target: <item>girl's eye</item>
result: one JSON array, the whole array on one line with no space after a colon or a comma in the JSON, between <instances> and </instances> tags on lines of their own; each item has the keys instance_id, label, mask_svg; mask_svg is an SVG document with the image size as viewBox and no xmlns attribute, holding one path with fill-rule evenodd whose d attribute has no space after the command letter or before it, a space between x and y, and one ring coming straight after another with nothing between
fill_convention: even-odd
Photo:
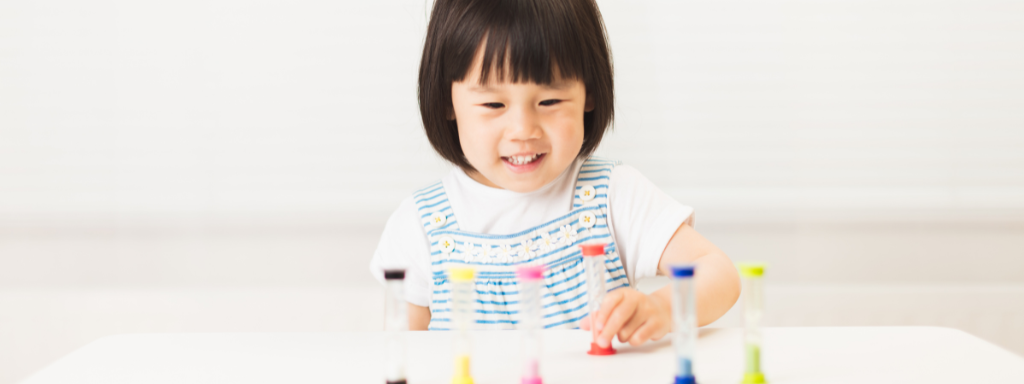
<instances>
[{"instance_id":1,"label":"girl's eye","mask_svg":"<svg viewBox=\"0 0 1024 384\"><path fill-rule=\"evenodd\" d=\"M484 106L488 108L495 109L503 108L505 104L494 102L490 103L486 103L482 104Z\"/></svg>"},{"instance_id":2,"label":"girl's eye","mask_svg":"<svg viewBox=\"0 0 1024 384\"><path fill-rule=\"evenodd\" d=\"M545 100L540 102L540 105L543 106L552 106L562 101L560 100L555 99L551 99L549 100Z\"/></svg>"}]
</instances>

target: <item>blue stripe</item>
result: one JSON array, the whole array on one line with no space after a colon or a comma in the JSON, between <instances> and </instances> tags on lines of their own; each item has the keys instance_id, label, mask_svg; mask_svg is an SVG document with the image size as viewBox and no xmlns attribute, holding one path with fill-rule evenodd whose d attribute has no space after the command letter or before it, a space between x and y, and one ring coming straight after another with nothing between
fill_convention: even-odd
<instances>
[{"instance_id":1,"label":"blue stripe","mask_svg":"<svg viewBox=\"0 0 1024 384\"><path fill-rule=\"evenodd\" d=\"M544 325L545 329L556 327L564 324L577 322L589 315L589 313L585 312L576 318L571 318L557 322ZM571 312L580 310L586 303L573 309L569 310L565 310L544 316L546 318L550 318L559 315L571 315ZM493 321L483 320L476 320L475 322L479 324L490 324L503 323L516 324L517 322L513 320L497 320ZM452 319L446 318L438 318L432 317L431 324L435 322L444 323L450 323ZM449 328L443 328L431 326L427 329L434 330L452 330ZM613 289L622 288L626 286L620 286Z\"/></svg>"},{"instance_id":2,"label":"blue stripe","mask_svg":"<svg viewBox=\"0 0 1024 384\"><path fill-rule=\"evenodd\" d=\"M578 178L578 181L590 181L603 179L610 180L610 177L606 176L595 176L597 177Z\"/></svg>"},{"instance_id":3,"label":"blue stripe","mask_svg":"<svg viewBox=\"0 0 1024 384\"><path fill-rule=\"evenodd\" d=\"M575 259L582 259L582 254L580 249L577 247L571 253L546 265L546 268L552 269L568 260ZM605 235L590 236L579 240L578 243L596 239L600 239L610 237L610 234L603 234ZM569 247L564 247L560 249L557 251L560 252L568 248Z\"/></svg>"},{"instance_id":4,"label":"blue stripe","mask_svg":"<svg viewBox=\"0 0 1024 384\"><path fill-rule=\"evenodd\" d=\"M518 314L518 311L492 311L488 310L476 309L473 313L486 314L492 314L513 315ZM432 313L437 313L452 312L451 308L444 308L442 309L432 310Z\"/></svg>"},{"instance_id":5,"label":"blue stripe","mask_svg":"<svg viewBox=\"0 0 1024 384\"><path fill-rule=\"evenodd\" d=\"M573 323L577 322L588 315L588 313L584 313L584 314L578 317L570 319L564 320L560 322L549 324L544 326L545 329L554 327L569 323Z\"/></svg>"},{"instance_id":6,"label":"blue stripe","mask_svg":"<svg viewBox=\"0 0 1024 384\"><path fill-rule=\"evenodd\" d=\"M598 218L604 218L605 216L600 213L599 207L593 206L588 206L577 210L577 208L565 215L545 223L517 233L508 235L495 235L481 234L459 231L461 232L450 231L437 234L454 234L466 237L487 239L496 240L505 240L523 236L566 219L579 215L581 213L588 211L596 211L594 215ZM559 232L557 228L555 231L547 232L550 234Z\"/></svg>"},{"instance_id":7,"label":"blue stripe","mask_svg":"<svg viewBox=\"0 0 1024 384\"><path fill-rule=\"evenodd\" d=\"M610 168L598 168L600 169L586 170L582 170L581 169L580 174L587 173L594 173L606 171L610 172L613 170Z\"/></svg>"},{"instance_id":8,"label":"blue stripe","mask_svg":"<svg viewBox=\"0 0 1024 384\"><path fill-rule=\"evenodd\" d=\"M458 222L455 220L451 220L446 223L446 225L440 228L434 229L428 231L428 235L429 235L436 231L444 230L452 226ZM432 243L436 245L436 242Z\"/></svg>"},{"instance_id":9,"label":"blue stripe","mask_svg":"<svg viewBox=\"0 0 1024 384\"><path fill-rule=\"evenodd\" d=\"M581 270L575 274L557 283L552 284L547 286L550 292L541 297L547 297L552 296L556 297L570 291L577 289L581 287L585 284L585 280L579 280L576 285L562 289L561 291L553 291L553 288L558 285L572 281L576 279L580 275L586 271Z\"/></svg>"},{"instance_id":10,"label":"blue stripe","mask_svg":"<svg viewBox=\"0 0 1024 384\"><path fill-rule=\"evenodd\" d=\"M449 201L446 197L444 200L439 201L432 204L423 205L419 207L418 208L419 211L423 211L425 209L433 207Z\"/></svg>"},{"instance_id":11,"label":"blue stripe","mask_svg":"<svg viewBox=\"0 0 1024 384\"><path fill-rule=\"evenodd\" d=\"M477 319L476 318L475 323L480 324L500 324L505 323L514 325L516 323L512 320L483 320Z\"/></svg>"},{"instance_id":12,"label":"blue stripe","mask_svg":"<svg viewBox=\"0 0 1024 384\"><path fill-rule=\"evenodd\" d=\"M477 271L475 273L476 277L481 279L486 277L487 278L495 279L504 278L516 278L516 271ZM545 268L545 273L544 278L549 279L560 273L553 268ZM444 280L447 274L446 271L433 271L433 280ZM617 257L605 260L606 263L613 263L619 260Z\"/></svg>"},{"instance_id":13,"label":"blue stripe","mask_svg":"<svg viewBox=\"0 0 1024 384\"><path fill-rule=\"evenodd\" d=\"M516 323L512 320L483 320L477 319L473 321L478 324L497 324L501 323L514 324ZM437 321L438 322L451 322L451 319L442 318L437 319L431 319L431 322ZM429 328L435 330L449 330L451 329L433 328Z\"/></svg>"},{"instance_id":14,"label":"blue stripe","mask_svg":"<svg viewBox=\"0 0 1024 384\"><path fill-rule=\"evenodd\" d=\"M545 287L548 289L549 293L542 295L542 298L552 296L557 296L569 291L576 289L582 286L585 281L583 279L574 286L566 288L560 291L553 291L556 286L573 281L586 271L581 269L571 276L567 276L563 279L550 283L545 283ZM435 279L434 286L442 286L447 281L444 279ZM437 295L442 294L449 293L449 290L434 290L433 293ZM561 272L551 273L547 278L550 278L556 274L562 273ZM510 291L506 294L518 294L518 291ZM483 294L482 291L477 291L478 294Z\"/></svg>"},{"instance_id":15,"label":"blue stripe","mask_svg":"<svg viewBox=\"0 0 1024 384\"><path fill-rule=\"evenodd\" d=\"M487 305L485 304L498 305L507 305L518 304L520 301L513 301L501 302L491 301L475 300L477 303ZM432 303L437 304L443 304L448 302L448 300L432 300Z\"/></svg>"},{"instance_id":16,"label":"blue stripe","mask_svg":"<svg viewBox=\"0 0 1024 384\"><path fill-rule=\"evenodd\" d=\"M594 190L601 188L606 188L609 186L606 184L598 184L592 186L596 189ZM583 188L582 184L575 187L578 190Z\"/></svg>"},{"instance_id":17,"label":"blue stripe","mask_svg":"<svg viewBox=\"0 0 1024 384\"><path fill-rule=\"evenodd\" d=\"M586 161L582 167L603 166L612 166L616 165L616 162L611 160L590 158Z\"/></svg>"},{"instance_id":18,"label":"blue stripe","mask_svg":"<svg viewBox=\"0 0 1024 384\"><path fill-rule=\"evenodd\" d=\"M609 283L614 282L614 281L623 279L627 277L625 274L619 276L611 278L606 280L606 283ZM620 287L615 287L618 288ZM609 291L611 291L610 289Z\"/></svg>"},{"instance_id":19,"label":"blue stripe","mask_svg":"<svg viewBox=\"0 0 1024 384\"><path fill-rule=\"evenodd\" d=\"M555 283L544 285L551 291L541 296L542 298L555 297L582 287L585 283L585 280L579 280L575 286L565 288L559 291L553 291L553 288L558 285L575 280L579 276L585 272L581 270L572 276L568 276L567 278ZM483 291L478 289L474 289L478 296L487 294L504 296L507 295L518 295L519 291L498 292L487 290L489 291ZM451 290L434 290L432 294L439 295L449 293ZM624 274L607 280L606 282L609 283L626 277ZM434 303L442 303L448 300L435 300ZM476 301L483 304L488 303L478 299ZM495 302L491 301L489 303L496 304L500 304ZM512 303L518 303L518 301L513 301ZM547 305L543 307L546 308L551 305Z\"/></svg>"},{"instance_id":20,"label":"blue stripe","mask_svg":"<svg viewBox=\"0 0 1024 384\"><path fill-rule=\"evenodd\" d=\"M424 192L418 192L414 193L414 198L417 198L423 195L434 192L443 188L442 182L438 182L422 189L420 191ZM422 190L429 189L427 188L434 188L429 190L430 191L424 191ZM437 185L436 189L432 186Z\"/></svg>"},{"instance_id":21,"label":"blue stripe","mask_svg":"<svg viewBox=\"0 0 1024 384\"><path fill-rule=\"evenodd\" d=\"M481 290L473 288L477 295L485 295L489 294L494 295L519 295L518 291L497 292L490 290ZM542 298L557 296L564 293L581 287L585 281L581 280L576 286L570 287L556 292L549 292L543 295ZM571 281L584 272L582 270L574 275L555 283L549 284L545 284L549 291L551 291L556 286ZM445 289L441 290L433 290L433 295L438 295L450 293L450 290Z\"/></svg>"},{"instance_id":22,"label":"blue stripe","mask_svg":"<svg viewBox=\"0 0 1024 384\"><path fill-rule=\"evenodd\" d=\"M566 269L576 266L582 262L582 257L570 255L557 260L548 266L548 272L545 276L545 279L553 279L555 275L559 274ZM478 276L479 279L487 278L489 281L483 284L506 285L516 285L515 280L508 282L492 281L499 279L506 279L508 280L515 279L514 272L489 272L495 274L492 276ZM442 285L447 281L443 271L439 273L435 272L433 285L437 286ZM575 278L583 271L581 270L574 275L547 285L549 288ZM616 257L604 260L605 264L613 264L621 262L617 255ZM572 266L563 266L561 271L554 271L563 264L575 261ZM608 273L617 271L624 267L621 266L608 269ZM477 272L478 275L485 272ZM507 275L497 275L503 273Z\"/></svg>"},{"instance_id":23,"label":"blue stripe","mask_svg":"<svg viewBox=\"0 0 1024 384\"><path fill-rule=\"evenodd\" d=\"M563 305L579 299L586 295L586 291L585 291L569 299L564 300L557 302L550 303L546 305L545 305L541 308L548 308L552 306L559 305ZM548 317L550 316L546 316L544 317ZM583 303L586 304L586 302Z\"/></svg>"},{"instance_id":24,"label":"blue stripe","mask_svg":"<svg viewBox=\"0 0 1024 384\"><path fill-rule=\"evenodd\" d=\"M436 212L444 212L449 210L452 208L449 206L447 206L442 209L435 211ZM429 212L421 215L421 219L424 218L425 218L433 214L435 212ZM429 225L429 223L426 224ZM447 214L446 217L448 216Z\"/></svg>"},{"instance_id":25,"label":"blue stripe","mask_svg":"<svg viewBox=\"0 0 1024 384\"><path fill-rule=\"evenodd\" d=\"M556 312L543 316L543 318L548 318L559 315L566 314L577 311L584 307L589 303L585 301L583 303L574 308L567 310L563 310L560 312Z\"/></svg>"},{"instance_id":26,"label":"blue stripe","mask_svg":"<svg viewBox=\"0 0 1024 384\"><path fill-rule=\"evenodd\" d=\"M463 265L483 265L506 266L512 266L530 263L536 260L544 258L552 254L558 253L572 247L576 246L576 250L571 254L579 254L580 252L578 245L590 240L601 239L611 237L610 232L602 235L593 235L582 238L578 238L576 242L571 246L563 246L560 248L554 249L545 253L539 253L533 258L527 260L523 260L513 263L497 263L465 262L463 258L448 259L444 259L436 261L432 261L430 265L434 266L446 263L455 263ZM458 234L454 231L443 231L440 229L429 232L435 236L446 233ZM431 256L441 254L440 250L431 251ZM463 254L463 252L457 247L454 254ZM430 244L432 248L437 245L437 241L434 241ZM603 228L606 226L596 227L594 228ZM549 263L548 267L552 266Z\"/></svg>"},{"instance_id":27,"label":"blue stripe","mask_svg":"<svg viewBox=\"0 0 1024 384\"><path fill-rule=\"evenodd\" d=\"M570 258L564 258L557 262L550 264L554 267L571 261L574 261L578 263L582 263L583 262L583 258L582 256L574 259ZM616 255L615 260L619 259Z\"/></svg>"},{"instance_id":28,"label":"blue stripe","mask_svg":"<svg viewBox=\"0 0 1024 384\"><path fill-rule=\"evenodd\" d=\"M415 201L415 204L419 205L419 203L437 198L437 197L445 195L444 191L441 192L436 194L432 196L423 198Z\"/></svg>"},{"instance_id":29,"label":"blue stripe","mask_svg":"<svg viewBox=\"0 0 1024 384\"><path fill-rule=\"evenodd\" d=\"M491 290L484 291L477 289L473 291L475 291L478 296L485 295L496 295L500 296L511 295L518 295L519 292L517 291L499 292ZM450 292L447 290L434 290L434 295L438 295Z\"/></svg>"}]
</instances>

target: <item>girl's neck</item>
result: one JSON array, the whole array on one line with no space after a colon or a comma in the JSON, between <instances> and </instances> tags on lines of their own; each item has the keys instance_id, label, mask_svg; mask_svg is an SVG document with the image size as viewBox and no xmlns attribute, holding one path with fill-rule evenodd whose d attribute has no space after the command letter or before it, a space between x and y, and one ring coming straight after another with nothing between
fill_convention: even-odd
<instances>
[{"instance_id":1,"label":"girl's neck","mask_svg":"<svg viewBox=\"0 0 1024 384\"><path fill-rule=\"evenodd\" d=\"M505 189L495 184L481 174L477 171L473 170L464 170L464 173L473 180L485 186L497 189L501 189L503 190Z\"/></svg>"}]
</instances>

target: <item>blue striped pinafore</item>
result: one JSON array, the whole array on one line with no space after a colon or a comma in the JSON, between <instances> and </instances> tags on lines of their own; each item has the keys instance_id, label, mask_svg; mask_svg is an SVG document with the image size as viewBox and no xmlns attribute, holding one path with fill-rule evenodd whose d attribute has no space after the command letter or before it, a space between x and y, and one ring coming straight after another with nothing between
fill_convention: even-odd
<instances>
[{"instance_id":1,"label":"blue striped pinafore","mask_svg":"<svg viewBox=\"0 0 1024 384\"><path fill-rule=\"evenodd\" d=\"M528 264L545 266L542 300L543 323L545 328L578 328L578 322L587 315L587 300L585 276L579 243L607 242L605 261L606 290L628 286L626 275L607 224L608 183L615 162L590 157L585 161L577 178L572 210L557 218L517 233L502 235L481 234L459 230L457 219L453 214L441 182L418 191L413 197L431 246L432 291L430 331L451 329L451 284L446 276L450 266L469 266L475 269L475 297L474 312L475 329L514 329L519 320L518 289L515 271L518 266Z\"/></svg>"}]
</instances>

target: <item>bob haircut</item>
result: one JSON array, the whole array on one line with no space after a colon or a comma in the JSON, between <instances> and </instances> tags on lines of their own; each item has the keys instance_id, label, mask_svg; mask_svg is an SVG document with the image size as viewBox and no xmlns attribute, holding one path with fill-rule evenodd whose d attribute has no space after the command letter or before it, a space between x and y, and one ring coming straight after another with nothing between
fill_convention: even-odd
<instances>
[{"instance_id":1,"label":"bob haircut","mask_svg":"<svg viewBox=\"0 0 1024 384\"><path fill-rule=\"evenodd\" d=\"M436 0L430 18L419 71L418 98L422 121L430 143L443 158L465 170L475 170L468 162L461 148L454 114L451 95L453 82L465 80L479 46L486 37L480 81L485 84L493 71L502 81L509 80L514 83L532 82L539 84L551 84L555 76L582 81L595 109L584 114L584 140L578 157L588 156L596 149L613 118L614 106L612 65L602 18L594 0Z\"/></svg>"}]
</instances>

